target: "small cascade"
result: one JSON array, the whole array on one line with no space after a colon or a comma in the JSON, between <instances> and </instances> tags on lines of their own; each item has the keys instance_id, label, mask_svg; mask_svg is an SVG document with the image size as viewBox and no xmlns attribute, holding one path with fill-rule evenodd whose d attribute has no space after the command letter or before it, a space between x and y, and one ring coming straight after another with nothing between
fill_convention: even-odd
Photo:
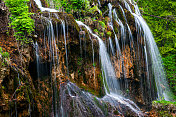
<instances>
[{"instance_id":1,"label":"small cascade","mask_svg":"<svg viewBox=\"0 0 176 117\"><path fill-rule=\"evenodd\" d=\"M101 3L100 0L98 0L98 4L100 8L101 7Z\"/></svg>"},{"instance_id":2,"label":"small cascade","mask_svg":"<svg viewBox=\"0 0 176 117\"><path fill-rule=\"evenodd\" d=\"M115 93L115 92L117 93L119 89L119 85L115 75L115 72L113 67L111 63L109 55L108 55L106 47L103 41L95 34L93 34L92 30L90 28L80 21L75 21L77 22L79 26L83 26L87 28L86 29L90 32L89 33L98 39L100 48L100 54L99 52L100 56L103 69L103 71L102 71L105 76L106 80L106 81L108 84L109 89L108 87L106 91L107 93L109 92L108 89L113 92Z\"/></svg>"},{"instance_id":3,"label":"small cascade","mask_svg":"<svg viewBox=\"0 0 176 117\"><path fill-rule=\"evenodd\" d=\"M92 57L92 61L94 69L94 73L93 71L94 77L94 81L95 81L95 60L93 59L95 59L94 55L95 57L94 52L94 47L93 40L91 40L92 42L92 53L93 53ZM95 82L94 82L94 86L95 86Z\"/></svg>"},{"instance_id":4,"label":"small cascade","mask_svg":"<svg viewBox=\"0 0 176 117\"><path fill-rule=\"evenodd\" d=\"M145 54L147 67L147 71L149 69L148 66L149 66L147 61L148 56L150 57L153 71L155 73L147 72L149 73L147 77L148 80L149 76L152 76L152 74L154 75L157 91L157 99L160 100L164 99L167 100L171 100L169 96L170 91L166 78L165 72L162 64L162 60L160 54L153 36L147 24L141 15L140 11L137 5L135 4L131 4L133 5L135 9L135 13L133 12L132 11L129 5L125 0L124 2L126 7L131 13L134 16L137 30L138 30L139 37L141 37L141 33L143 35L145 44ZM149 84L151 85L150 81Z\"/></svg>"},{"instance_id":5,"label":"small cascade","mask_svg":"<svg viewBox=\"0 0 176 117\"><path fill-rule=\"evenodd\" d=\"M50 64L50 68L54 67L53 68L53 70L51 70L53 74L51 81L51 89L53 90L52 93L52 115L55 115L53 116L58 117L58 100L57 96L58 94L56 75L58 65L59 67L58 59L58 55L59 57L57 49L56 38L54 37L59 37L55 35L54 30L53 24L51 20L48 20L47 34L48 36L49 52L49 58L51 63Z\"/></svg>"},{"instance_id":6,"label":"small cascade","mask_svg":"<svg viewBox=\"0 0 176 117\"><path fill-rule=\"evenodd\" d=\"M40 62L39 49L37 41L36 41L34 45L35 51L36 59L37 73L37 77L39 81L40 75L40 67L39 69L40 65L39 64Z\"/></svg>"},{"instance_id":7,"label":"small cascade","mask_svg":"<svg viewBox=\"0 0 176 117\"><path fill-rule=\"evenodd\" d=\"M50 67L49 85L52 90L51 98L52 102L51 107L51 116L57 117L61 116L66 117L70 115L67 111L71 112L75 116L99 116L104 117L106 113L97 105L95 99L99 103L108 103L116 110L122 115L126 116L124 113L128 111L132 113L136 116L144 116L140 109L133 101L139 102L135 98L132 102L130 99L134 98L127 92L130 88L134 88L130 84L131 82L138 83L141 87L139 91L141 94L139 99L143 99L142 104L146 104L151 103L154 98L152 98L155 92L155 87L152 82L155 81L157 90L157 98L160 99L171 100L166 92L170 92L166 79L160 55L157 47L151 32L149 28L144 20L141 15L137 6L130 1L124 1L125 6L128 11L134 16L136 28L137 36L133 36L134 32L130 27L131 26L128 22L126 16L126 10L119 3L118 7L122 14L125 21L121 21L118 16L118 13L116 13L116 9L112 9L112 5L108 3L109 13L108 15L110 19L108 23L110 29L114 35L107 40L109 44L110 49L107 50L106 43L98 36L92 32L91 28L86 25L80 21L76 21L76 22L80 28L79 37L79 41L74 43L74 48L80 50L79 56L86 60L90 58L93 64L93 68L92 73L94 77L94 86L96 86L96 68L95 66L97 57L96 54L99 52L100 64L99 67L100 75L102 75L103 84L106 94L103 98L99 98L81 90L74 84L69 81L60 81L61 77L71 78L73 74L72 80L82 80L81 78L86 76L82 75L79 79L74 78L80 76L72 70L71 62L73 58L71 55L73 51L70 49L72 45L69 42L69 27L67 24L67 20L61 20L57 14L58 13L49 13L49 17L54 14L59 21L60 24L54 24L51 18L46 18L47 25L44 32L44 40L43 47L45 52L45 56L49 55L48 56ZM36 59L37 76L38 80L42 77L41 69L40 65L43 59L44 58L40 58L39 47L37 40L34 44ZM42 12L44 11L53 12L58 12L57 10L43 7L40 0L34 0ZM97 39L99 47L99 51L97 53L95 46L95 39ZM135 7L135 12L131 10L130 5L127 3L129 2ZM91 42L86 42L86 36L87 31ZM59 48L59 44L63 44L63 47ZM119 26L115 28L114 22ZM84 28L88 30L84 32L82 29ZM137 71L129 71L134 68ZM120 31L117 34L116 28ZM61 56L63 49L63 59ZM92 54L87 52L92 50ZM152 63L152 69L149 68ZM29 111L31 109L30 104L29 106ZM100 7L101 5L99 0L98 0ZM61 70L65 71L61 74L59 73L63 71ZM81 82L83 85L87 84ZM74 60L78 63L77 59ZM59 31L59 25L61 28ZM61 40L60 37L64 37ZM91 45L85 45L90 43ZM90 46L90 49L86 48ZM75 44L77 42L78 46ZM87 68L91 69L90 67ZM154 80L153 75L155 78ZM129 99L125 98L128 97Z\"/></svg>"},{"instance_id":8,"label":"small cascade","mask_svg":"<svg viewBox=\"0 0 176 117\"><path fill-rule=\"evenodd\" d=\"M119 95L119 89L120 91L119 82L117 80L114 69L111 63L109 55L108 55L106 47L103 41L95 34L93 34L92 30L90 28L80 21L77 21L77 22L79 26L83 26L88 30L90 34L97 38L99 42L99 52L101 60L101 63L103 70L102 69L102 74L104 74L104 78L105 78L104 82L104 86L106 91L106 94L107 96L112 98L125 105L128 107L134 112L140 115L137 116L141 116L142 114L142 113L135 103L131 101L120 96ZM129 103L125 100L127 100L131 103ZM105 99L106 99L106 95L105 97ZM106 100L106 101L110 101L108 100Z\"/></svg>"},{"instance_id":9,"label":"small cascade","mask_svg":"<svg viewBox=\"0 0 176 117\"><path fill-rule=\"evenodd\" d=\"M109 42L111 51L113 56L115 55L115 51L113 45L111 37L109 37Z\"/></svg>"},{"instance_id":10,"label":"small cascade","mask_svg":"<svg viewBox=\"0 0 176 117\"><path fill-rule=\"evenodd\" d=\"M125 81L124 86L119 87L124 90L128 90L128 82L126 78L127 78L126 73L126 69L128 65L127 66L127 63L125 67L125 62L124 58L126 57L125 48L126 50L125 46L126 36L126 29L122 22L121 21L118 17L115 9L114 8L112 13L112 6L109 2L108 6L109 8L109 17L111 18L111 22L112 26L115 37L116 45L117 50L115 50L119 53L117 53L117 57L119 60L118 66L118 70L120 70L120 68L122 69L123 73L124 81ZM122 49L120 49L119 43L118 41L116 32L114 31L113 22L112 24L113 18L114 16L115 21L119 24L120 28L120 35L121 35L120 37L118 33L118 37L119 36L121 41ZM125 16L125 19L127 25L127 20ZM120 82L121 86L123 84L121 80L121 84ZM113 12L113 16L112 18L112 14ZM124 17L125 15L123 12ZM122 55L123 50L124 52ZM121 11L125 12L123 10ZM121 7L120 4L119 6Z\"/></svg>"},{"instance_id":11,"label":"small cascade","mask_svg":"<svg viewBox=\"0 0 176 117\"><path fill-rule=\"evenodd\" d=\"M80 42L79 40L80 44L80 55L82 59L82 49L83 51L82 46L82 42L81 37L82 39L82 34L79 33L79 38ZM82 33L83 33L82 29L80 29Z\"/></svg>"},{"instance_id":12,"label":"small cascade","mask_svg":"<svg viewBox=\"0 0 176 117\"><path fill-rule=\"evenodd\" d=\"M42 12L44 11L53 12L57 12L59 11L54 9L42 7L42 4L40 0L34 0Z\"/></svg>"},{"instance_id":13,"label":"small cascade","mask_svg":"<svg viewBox=\"0 0 176 117\"><path fill-rule=\"evenodd\" d=\"M115 36L116 48L117 56L119 59L121 55L121 51L118 39L117 40L117 36L114 30L112 20L112 6L109 2L108 6L109 10L109 16L111 20L110 25L113 30ZM121 33L125 32L122 30L124 29L123 27L121 29ZM121 25L123 26L123 24Z\"/></svg>"},{"instance_id":14,"label":"small cascade","mask_svg":"<svg viewBox=\"0 0 176 117\"><path fill-rule=\"evenodd\" d=\"M67 44L66 32L65 23L66 22L62 21L62 25L64 38L65 48L66 56L66 60L67 72L67 76L69 74L68 65L68 57ZM68 30L68 28L66 29ZM68 32L69 31L67 31L67 32Z\"/></svg>"},{"instance_id":15,"label":"small cascade","mask_svg":"<svg viewBox=\"0 0 176 117\"><path fill-rule=\"evenodd\" d=\"M61 88L60 95L62 99L63 105L64 110L61 116L68 116L69 113L72 112L73 116L90 117L88 116L104 117L108 116L106 115L113 116L111 112L116 111L118 111L119 115L124 116L128 116L128 113L133 116L142 116L142 114L139 110L138 112L139 109L134 102L133 102L118 95L112 94L113 93L105 95L103 98L99 98L94 96L87 92L82 91L74 84L70 82L68 82L66 83L61 85ZM69 108L67 105L71 103L72 104L72 108Z\"/></svg>"},{"instance_id":16,"label":"small cascade","mask_svg":"<svg viewBox=\"0 0 176 117\"><path fill-rule=\"evenodd\" d=\"M61 99L63 108L60 116L65 117L69 115L69 113L72 113L73 116L84 117L95 116L100 117L104 117L104 115L102 111L97 105L94 101L94 99L87 93L80 90L75 84L69 82L65 84L63 84L61 85L60 94ZM72 108L69 108L67 105L71 103L72 104Z\"/></svg>"}]
</instances>

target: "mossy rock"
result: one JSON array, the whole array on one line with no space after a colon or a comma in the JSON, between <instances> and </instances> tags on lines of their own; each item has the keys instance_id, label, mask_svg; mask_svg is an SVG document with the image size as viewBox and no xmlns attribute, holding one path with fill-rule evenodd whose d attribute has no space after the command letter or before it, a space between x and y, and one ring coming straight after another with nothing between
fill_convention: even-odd
<instances>
[{"instance_id":1,"label":"mossy rock","mask_svg":"<svg viewBox=\"0 0 176 117\"><path fill-rule=\"evenodd\" d=\"M112 33L111 31L107 31L106 35L108 36L106 37L111 37Z\"/></svg>"}]
</instances>

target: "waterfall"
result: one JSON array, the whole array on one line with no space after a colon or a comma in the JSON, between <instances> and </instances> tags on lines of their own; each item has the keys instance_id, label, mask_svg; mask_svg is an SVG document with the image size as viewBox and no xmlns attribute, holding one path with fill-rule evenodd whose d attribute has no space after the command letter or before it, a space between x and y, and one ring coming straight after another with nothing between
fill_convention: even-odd
<instances>
[{"instance_id":1,"label":"waterfall","mask_svg":"<svg viewBox=\"0 0 176 117\"><path fill-rule=\"evenodd\" d=\"M102 40L95 34L93 34L92 30L87 26L80 21L75 21L79 24L78 25L86 27L86 28L89 32L92 35L98 39L100 48L100 54L99 52L100 56L103 69L103 73L105 76L107 84L108 82L108 87L110 91L115 93L115 92L117 93L119 89L119 85L115 75L115 72L113 67L111 63L109 55L108 55L106 47ZM107 89L106 92L108 93Z\"/></svg>"},{"instance_id":2,"label":"waterfall","mask_svg":"<svg viewBox=\"0 0 176 117\"><path fill-rule=\"evenodd\" d=\"M66 58L66 62L67 70L67 75L69 75L68 64L68 57L67 44L66 31L65 26L65 22L64 21L60 21L62 22L62 26L64 37L65 48L66 56L65 54ZM68 28L67 27L67 29L68 29ZM68 32L68 31L67 30L67 32Z\"/></svg>"},{"instance_id":3,"label":"waterfall","mask_svg":"<svg viewBox=\"0 0 176 117\"><path fill-rule=\"evenodd\" d=\"M109 42L111 51L113 56L115 55L115 51L113 46L111 37L109 37Z\"/></svg>"},{"instance_id":4,"label":"waterfall","mask_svg":"<svg viewBox=\"0 0 176 117\"><path fill-rule=\"evenodd\" d=\"M119 40L118 42L117 36L114 30L112 20L112 6L109 2L108 6L109 8L109 16L111 20L110 25L113 30L113 32L115 36L116 47L117 57L120 57L121 55L121 50L119 44ZM123 34L124 30L122 22L121 25L122 23L121 28L121 34Z\"/></svg>"},{"instance_id":5,"label":"waterfall","mask_svg":"<svg viewBox=\"0 0 176 117\"><path fill-rule=\"evenodd\" d=\"M145 49L146 60L147 59L147 55L148 53L152 62L152 67L156 85L157 91L157 96L158 100L163 100L161 99L170 100L172 99L169 96L170 90L167 81L164 69L162 64L162 60L158 49L155 41L151 31L150 31L149 27L141 15L140 11L137 5L135 4L131 4L133 5L135 9L135 13L133 12L132 11L129 5L125 0L124 2L126 7L131 13L134 16L137 30L142 32L138 32L138 33L142 33L144 37L145 44L148 52L147 53ZM147 70L149 69L147 64ZM147 60L146 63L148 63Z\"/></svg>"},{"instance_id":6,"label":"waterfall","mask_svg":"<svg viewBox=\"0 0 176 117\"><path fill-rule=\"evenodd\" d=\"M142 113L135 103L119 95L119 89L120 91L119 82L117 80L114 69L111 63L109 55L108 55L106 47L104 43L97 35L93 33L91 29L86 25L80 21L75 21L77 22L79 26L83 26L87 29L89 33L98 39L99 43L99 52L101 60L101 64L103 69L102 74L103 72L105 76L104 85L106 91L107 99L105 95L104 100L111 102L109 103L114 103L108 98L110 98L114 100L116 100L121 103L128 107L134 112L138 114L139 117L140 115L141 117ZM105 85L107 82L107 86Z\"/></svg>"},{"instance_id":7,"label":"waterfall","mask_svg":"<svg viewBox=\"0 0 176 117\"><path fill-rule=\"evenodd\" d=\"M160 99L170 100L167 91L170 92L165 75L165 74L160 55L152 34L148 26L142 17L139 10L137 6L130 1L130 3L135 7L135 12L132 11L128 3L124 1L125 6L128 11L134 16L137 34L137 41L135 44L134 38L126 17L124 8L119 3L119 7L122 13L125 20L123 23L119 18L114 8L112 11L112 6L110 3L108 4L110 21L108 24L111 28L114 36L113 38L109 37L109 42L111 53L111 57L108 52L106 45L101 38L92 32L91 28L86 25L80 21L76 21L79 26L87 29L88 33L91 40L92 52L92 58L94 70L93 72L95 81L95 65L94 40L90 37L92 36L98 40L99 46L99 54L101 65L101 70L103 79L103 83L105 90L106 95L102 98L95 98L101 101L105 101L110 103L118 108L122 105L128 108L139 116L143 116L143 114L135 103L129 99L122 96L121 92L125 90L129 89L129 80L127 77L127 72L128 62L126 62L127 57L126 46L129 40L130 54L137 54L128 59L137 59L137 72L146 71L143 77L140 73L140 78L146 78L143 82L147 81L144 87L141 80L141 89L148 93L146 98L151 97L155 86L152 86L152 75L154 75L156 84L158 101ZM84 116L87 109L84 105L85 101L89 101L91 105L99 115L102 115L102 110L98 107L96 105L89 93L86 93L78 89L75 85L69 82L64 86L59 88L60 92L58 92L57 79L57 70L60 66L59 61L59 51L57 47L58 42L59 38L58 33L58 28L56 25L56 32L52 22L50 18L46 19L48 25L44 33L44 40L45 56L46 54L47 43L48 44L50 67L52 72L53 72L51 80L52 98L52 116L60 116L64 117L69 115L65 110L65 99L67 94L72 98L73 102L73 106L77 109L75 113L79 113L80 116ZM68 32L68 25L55 14L57 18L61 21L62 32L64 40L65 58L65 62L67 71L67 75L69 78L69 64L68 59L70 60L69 55L70 51L68 46L67 48L68 40L67 42ZM79 34L80 54L81 58L84 50L85 52L85 59L86 57L86 39L84 33L82 42ZM37 73L37 77L40 78L39 53L39 49L38 44L39 43L35 42L34 46L36 50ZM43 7L40 0L34 0L42 12L44 11L53 12L58 12L57 10ZM119 26L119 32L117 35L113 22L115 21ZM152 63L152 67L154 74L151 71L149 67L150 62ZM115 68L114 61L118 62L117 71ZM79 99L78 94L85 98L84 101ZM118 110L119 113L123 114L120 108ZM142 63L144 64L145 68L142 68ZM140 45L140 41L145 43ZM62 95L58 99L58 94ZM117 78L118 73L121 75ZM125 86L121 86L123 82ZM45 34L48 34L46 39ZM145 90L150 89L150 92ZM150 98L150 102L153 100ZM58 103L60 100L60 106ZM139 53L142 52L142 55ZM144 88L147 87L147 89Z\"/></svg>"},{"instance_id":8,"label":"waterfall","mask_svg":"<svg viewBox=\"0 0 176 117\"><path fill-rule=\"evenodd\" d=\"M36 63L37 69L37 78L41 77L40 76L39 66L40 58L39 53L39 49L37 41L36 41L34 46L35 50L36 60L37 65Z\"/></svg>"},{"instance_id":9,"label":"waterfall","mask_svg":"<svg viewBox=\"0 0 176 117\"><path fill-rule=\"evenodd\" d=\"M118 41L116 32L114 31L114 27L112 21L113 21L112 12L112 6L109 2L108 6L109 8L109 17L111 18L111 22L112 26L111 26L113 30L115 37L116 44L117 50L115 50L119 53L117 53L117 57L118 57L120 61L118 67L119 71L121 66L122 67L124 80L125 81L124 86L125 84L124 89L125 90L127 90L129 86L128 87L128 82L126 78L127 78L126 75L126 71L125 67L124 63L125 65L124 57L126 56L125 49L126 33L125 27L121 21L118 17L115 9L113 9L113 14L115 21L119 24L120 28L121 37L122 49L120 49L119 43ZM126 23L127 21L127 20L125 16L124 12L122 9L123 13L123 14L125 18ZM122 51L124 51L123 55L122 52ZM119 6L121 7L120 4ZM122 86L121 89L123 88Z\"/></svg>"},{"instance_id":10,"label":"waterfall","mask_svg":"<svg viewBox=\"0 0 176 117\"><path fill-rule=\"evenodd\" d=\"M34 0L42 12L44 11L53 12L57 12L59 11L54 9L42 7L42 4L40 0Z\"/></svg>"}]
</instances>

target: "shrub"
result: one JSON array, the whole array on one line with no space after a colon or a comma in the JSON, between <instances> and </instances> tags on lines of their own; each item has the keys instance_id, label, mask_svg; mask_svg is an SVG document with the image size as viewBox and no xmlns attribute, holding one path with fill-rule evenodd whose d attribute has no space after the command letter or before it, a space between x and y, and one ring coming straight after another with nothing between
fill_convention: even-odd
<instances>
[{"instance_id":1,"label":"shrub","mask_svg":"<svg viewBox=\"0 0 176 117\"><path fill-rule=\"evenodd\" d=\"M9 57L9 53L8 52L4 52L3 54L2 52L2 57L4 58L8 58Z\"/></svg>"},{"instance_id":2,"label":"shrub","mask_svg":"<svg viewBox=\"0 0 176 117\"><path fill-rule=\"evenodd\" d=\"M87 10L85 9L89 8L89 1L87 0L68 0L70 1L66 0L62 0L60 1L61 5L62 7L63 5L64 10L69 13L72 11L76 12L81 10L82 9Z\"/></svg>"},{"instance_id":3,"label":"shrub","mask_svg":"<svg viewBox=\"0 0 176 117\"><path fill-rule=\"evenodd\" d=\"M8 6L11 14L10 19L11 21L10 26L15 29L14 36L15 36L17 40L22 40L24 42L29 42L29 38L28 40L27 37L28 35L29 37L34 30L34 20L29 16L33 13L29 13L28 7L27 4L29 1L30 0L5 0L6 5Z\"/></svg>"}]
</instances>

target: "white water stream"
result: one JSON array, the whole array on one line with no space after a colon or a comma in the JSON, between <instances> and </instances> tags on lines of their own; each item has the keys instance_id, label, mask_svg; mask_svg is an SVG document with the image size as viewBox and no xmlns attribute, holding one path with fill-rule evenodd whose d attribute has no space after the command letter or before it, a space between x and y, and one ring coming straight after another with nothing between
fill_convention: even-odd
<instances>
[{"instance_id":1,"label":"white water stream","mask_svg":"<svg viewBox=\"0 0 176 117\"><path fill-rule=\"evenodd\" d=\"M130 5L126 2L128 1L124 1L125 5L125 6L131 13L134 17L135 19L136 27L138 30L139 31L143 31L140 33L142 33L144 37L144 42L145 40L148 51L150 57L152 61L152 67L154 74L155 80L157 91L158 100L162 100L163 99L167 100L171 100L171 96L170 98L169 93L172 91L170 91L166 77L166 72L165 74L164 68L162 64L162 59L155 41L151 31L150 31L149 27L143 18L137 5L138 4L131 4L134 6L135 10L135 12L132 11ZM147 60L147 53L145 49L145 56ZM147 65L147 67L148 67L148 61L146 61ZM148 68L147 68L147 70L150 69Z\"/></svg>"},{"instance_id":2,"label":"white water stream","mask_svg":"<svg viewBox=\"0 0 176 117\"><path fill-rule=\"evenodd\" d=\"M137 116L142 116L142 113L135 103L119 95L119 88L120 90L119 83L115 75L115 72L110 60L109 55L108 55L106 47L104 43L97 35L93 33L91 29L86 25L80 21L75 21L77 22L79 26L83 26L87 29L89 33L98 39L99 43L99 52L101 60L101 64L103 69L103 72L105 76L104 86L106 91L106 95L111 98L116 100L121 103L127 106L134 112L137 114L139 115ZM105 87L105 82L107 82L108 88L106 85ZM110 101L109 99L108 101ZM113 103L112 101L111 103ZM106 101L106 98L105 99Z\"/></svg>"},{"instance_id":3,"label":"white water stream","mask_svg":"<svg viewBox=\"0 0 176 117\"><path fill-rule=\"evenodd\" d=\"M132 11L129 4L125 1L124 0L125 6L131 13L134 16L137 30L144 35L144 40L145 44L144 48L145 56L145 61L147 68L146 68L148 75L147 73L148 84L151 85L150 83L148 63L148 57L151 57L152 63L152 68L154 72L155 79L157 90L158 99L161 99L170 100L169 96L168 96L167 92L170 92L166 78L163 66L162 67L162 62L157 46L155 42L152 34L148 26L145 21L142 17L137 5L133 4L134 8L135 8L135 12ZM135 103L121 96L119 92L120 90L120 86L118 81L112 64L108 52L107 54L107 49L103 41L95 34L92 31L88 26L83 23L79 21L76 21L79 26L83 26L87 29L89 33L97 39L99 43L99 52L101 60L102 70L103 68L102 73L104 77L104 86L106 90L106 96L110 97L127 106L128 107L139 116L142 116L142 113ZM126 29L129 33L130 45L134 46L133 42L133 38L129 25L128 25L124 10L123 9L121 5L120 7L121 9L126 22L125 27L123 24L117 16L115 9L113 10L113 14L116 21L120 26L121 37L122 45L122 49L125 49ZM50 25L49 30L52 32L47 36L51 36L51 40L47 40L53 42L49 42L50 46L50 55L51 59L55 60L54 56L58 56L57 55L56 43L54 35L54 30L52 24L50 21ZM115 39L117 56L119 59L122 55L117 36L114 30L114 28L112 22L113 17L112 16L112 5L108 3L109 9L109 16L111 19L110 25L113 30L115 37ZM66 55L66 60L67 70L68 68L68 60L67 45L66 47L67 42L66 35L65 23L66 22L62 21L62 25L64 36L65 47ZM40 0L35 0L36 3L42 12L43 11L54 12L58 12L57 10L43 7ZM112 54L115 55L115 51L111 39L109 39L110 44L111 48ZM60 105L62 115L64 117L62 104ZM94 55L93 40L92 39L92 43L93 57ZM53 109L57 109L57 103L55 108ZM125 68L124 70L124 77L125 75ZM57 113L57 110L55 110L55 113ZM80 46L81 44L81 39L80 41ZM93 63L94 61L94 56L93 58ZM62 99L61 98L61 103L62 103ZM130 2L132 5L131 1ZM81 45L80 48L81 50ZM95 73L94 76L95 78ZM57 101L56 99L55 102Z\"/></svg>"}]
</instances>

